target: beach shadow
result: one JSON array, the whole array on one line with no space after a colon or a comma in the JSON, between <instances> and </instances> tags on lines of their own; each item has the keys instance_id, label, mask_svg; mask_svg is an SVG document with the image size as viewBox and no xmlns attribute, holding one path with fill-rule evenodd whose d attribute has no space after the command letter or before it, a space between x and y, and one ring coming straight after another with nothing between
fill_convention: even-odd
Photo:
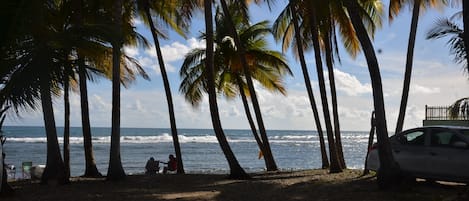
<instances>
[{"instance_id":1,"label":"beach shadow","mask_svg":"<svg viewBox=\"0 0 469 201\"><path fill-rule=\"evenodd\" d=\"M138 175L128 176L124 181L112 182L106 181L102 178L76 178L68 185L54 187L32 183L13 183L16 193L14 197L5 198L5 201L28 200L64 200L68 201L81 200L111 201L124 200L133 200L144 201L149 200L210 201L239 200L245 201L258 200L280 201L289 200L317 200L340 201L389 201L402 200L423 201L434 200L457 201L468 200L468 186L442 184L442 183L431 184L424 182L417 182L411 185L403 185L398 188L384 191L378 189L375 177L369 176L361 177L359 171L349 170L336 174L329 174L323 170L310 170L308 171L263 173L253 174L253 180L238 180L226 179L226 175L205 175L197 174L175 175L158 175L152 176Z\"/></svg>"}]
</instances>

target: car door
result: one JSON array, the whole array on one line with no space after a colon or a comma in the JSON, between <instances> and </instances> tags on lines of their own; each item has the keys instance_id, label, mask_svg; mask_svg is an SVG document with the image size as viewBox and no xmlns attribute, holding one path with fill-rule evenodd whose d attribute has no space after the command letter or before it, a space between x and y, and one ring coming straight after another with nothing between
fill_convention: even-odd
<instances>
[{"instance_id":1,"label":"car door","mask_svg":"<svg viewBox=\"0 0 469 201\"><path fill-rule=\"evenodd\" d=\"M426 145L428 141L425 128L417 128L401 133L394 137L392 141L391 141L393 149L393 154L397 163L398 163L401 170L402 171L414 174L419 174L423 168L427 167L427 156Z\"/></svg>"},{"instance_id":2,"label":"car door","mask_svg":"<svg viewBox=\"0 0 469 201\"><path fill-rule=\"evenodd\" d=\"M428 154L430 155L429 162L432 165L426 169L430 176L445 180L465 180L469 179L469 164L468 160L469 156L468 142L457 130L441 128L434 128L431 132L431 142L429 152Z\"/></svg>"}]
</instances>

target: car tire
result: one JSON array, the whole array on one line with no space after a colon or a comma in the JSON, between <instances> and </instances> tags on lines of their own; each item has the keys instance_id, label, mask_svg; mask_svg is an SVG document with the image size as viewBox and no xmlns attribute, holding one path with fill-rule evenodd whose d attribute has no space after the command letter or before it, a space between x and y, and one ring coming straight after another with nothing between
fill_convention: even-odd
<instances>
[{"instance_id":1,"label":"car tire","mask_svg":"<svg viewBox=\"0 0 469 201\"><path fill-rule=\"evenodd\" d=\"M395 167L397 170L392 171L391 169L388 174L388 175L383 174L383 171L381 171L381 168L377 170L377 175L376 173L377 179L378 187L384 190L389 188L398 184L402 181L402 174L400 170L400 168L398 164L397 163Z\"/></svg>"}]
</instances>

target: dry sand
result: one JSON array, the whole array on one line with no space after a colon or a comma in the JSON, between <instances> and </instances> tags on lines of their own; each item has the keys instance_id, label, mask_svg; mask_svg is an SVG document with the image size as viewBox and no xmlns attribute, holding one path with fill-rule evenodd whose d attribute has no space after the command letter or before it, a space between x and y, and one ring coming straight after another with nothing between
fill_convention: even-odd
<instances>
[{"instance_id":1,"label":"dry sand","mask_svg":"<svg viewBox=\"0 0 469 201\"><path fill-rule=\"evenodd\" d=\"M2 201L11 201L15 200L28 201L85 201L89 200L116 201L121 200L132 201L161 200L196 201L244 201L257 200L276 201L293 200L336 201L373 201L377 200L388 201L441 201L469 201L469 191L467 186L450 183L441 184L441 183L432 184L422 181L409 185L405 184L394 189L382 191L377 188L375 179L372 175L361 177L361 170L346 170L342 173L336 174L329 174L324 170L308 170L306 171L263 173L252 174L252 180L228 180L225 175L201 175L197 174L175 175L162 175L150 176L138 175L128 176L124 181L114 182L105 181L105 179L73 178L70 184L61 186L45 185L29 181L17 181L11 183L15 190L15 195L0 199Z\"/></svg>"}]
</instances>

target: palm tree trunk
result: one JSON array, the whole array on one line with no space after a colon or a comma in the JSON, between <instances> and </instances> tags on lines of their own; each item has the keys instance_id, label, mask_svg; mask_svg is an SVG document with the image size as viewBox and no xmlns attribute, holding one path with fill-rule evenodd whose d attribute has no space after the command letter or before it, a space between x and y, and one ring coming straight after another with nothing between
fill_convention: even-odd
<instances>
[{"instance_id":1,"label":"palm tree trunk","mask_svg":"<svg viewBox=\"0 0 469 201\"><path fill-rule=\"evenodd\" d=\"M70 110L69 89L69 78L68 73L65 73L64 88L64 124L63 145L63 153L65 169L65 175L68 179L70 176Z\"/></svg>"},{"instance_id":2,"label":"palm tree trunk","mask_svg":"<svg viewBox=\"0 0 469 201\"><path fill-rule=\"evenodd\" d=\"M3 114L3 112L0 112L1 119L0 124L0 160L0 174L0 197L8 195L10 195L14 192L13 188L9 185L7 180L8 178L5 162L5 157L3 149L3 145L4 145L6 139L2 134L2 129L1 131L2 123L5 117Z\"/></svg>"},{"instance_id":3,"label":"palm tree trunk","mask_svg":"<svg viewBox=\"0 0 469 201\"><path fill-rule=\"evenodd\" d=\"M322 106L326 128L327 135L329 147L330 161L330 169L329 169L331 173L337 173L342 171L338 158L337 149L332 128L328 103L324 77L323 68L320 50L318 30L315 14L316 13L310 14L311 31L314 50L315 55L316 67L318 76L319 86L321 97ZM310 5L310 9L314 12L314 6Z\"/></svg>"},{"instance_id":4,"label":"palm tree trunk","mask_svg":"<svg viewBox=\"0 0 469 201\"><path fill-rule=\"evenodd\" d=\"M368 65L373 91L373 97L375 112L376 133L379 146L378 145L378 150L380 161L380 168L378 171L378 184L381 188L385 188L389 187L395 183L397 178L398 172L399 171L392 154L391 146L389 141L387 129L383 93L379 66L372 43L364 26L358 14L359 6L358 2L355 0L347 0L345 5L351 18L352 23L365 55Z\"/></svg>"},{"instance_id":5,"label":"palm tree trunk","mask_svg":"<svg viewBox=\"0 0 469 201\"><path fill-rule=\"evenodd\" d=\"M292 0L290 0L291 8L295 8L292 12L292 18L294 26L295 31L295 35L297 46L300 62L303 74L308 95L310 102L311 107L313 112L316 126L319 138L322 161L322 168L324 169L329 168L329 162L328 157L326 151L324 138L320 120L319 118L319 114L315 100L312 88L308 70L304 55L302 44L302 39L300 35L300 30L298 24L298 18L296 14L296 9L297 4Z\"/></svg>"},{"instance_id":6,"label":"palm tree trunk","mask_svg":"<svg viewBox=\"0 0 469 201\"><path fill-rule=\"evenodd\" d=\"M121 160L120 147L120 63L122 42L123 38L121 24L122 26L122 12L123 0L116 0L113 6L113 10L114 24L116 32L112 44L113 51L112 86L112 122L111 137L110 158L107 177L108 180L121 180L125 178L125 173L122 164Z\"/></svg>"},{"instance_id":7,"label":"palm tree trunk","mask_svg":"<svg viewBox=\"0 0 469 201\"><path fill-rule=\"evenodd\" d=\"M85 170L84 177L102 177L102 175L97 168L94 156L92 142L92 138L90 122L88 102L87 85L86 70L84 62L82 58L79 58L79 64L78 69L79 79L80 97L81 111L82 123L83 141L85 160Z\"/></svg>"},{"instance_id":8,"label":"palm tree trunk","mask_svg":"<svg viewBox=\"0 0 469 201\"><path fill-rule=\"evenodd\" d=\"M333 113L334 127L335 142L337 149L338 159L342 169L345 169L346 167L341 139L340 125L339 121L338 106L337 99L335 82L334 69L332 50L332 46L329 33L323 33L327 35L328 36L324 37L327 41L325 44L326 63L328 70L328 74L331 93L331 97Z\"/></svg>"},{"instance_id":9,"label":"palm tree trunk","mask_svg":"<svg viewBox=\"0 0 469 201\"><path fill-rule=\"evenodd\" d=\"M69 183L66 175L64 163L61 156L60 151L55 122L52 103L50 78L48 72L44 71L45 72L41 72L40 83L40 92L43 115L47 141L47 155L46 166L42 175L41 182L46 184L53 181L59 184Z\"/></svg>"},{"instance_id":10,"label":"palm tree trunk","mask_svg":"<svg viewBox=\"0 0 469 201\"><path fill-rule=\"evenodd\" d=\"M464 36L464 42L466 54L467 65L467 69L469 72L469 3L467 0L463 0L462 3L463 22L463 26L464 30L463 34Z\"/></svg>"},{"instance_id":11,"label":"palm tree trunk","mask_svg":"<svg viewBox=\"0 0 469 201\"><path fill-rule=\"evenodd\" d=\"M419 12L421 4L421 0L415 0L413 8L412 18L411 22L410 33L408 43L407 56L406 61L406 65L404 77L403 90L401 100L400 107L395 133L401 132L403 127L406 110L409 92L411 77L412 72L413 58L415 43L417 29L419 16Z\"/></svg>"},{"instance_id":12,"label":"palm tree trunk","mask_svg":"<svg viewBox=\"0 0 469 201\"><path fill-rule=\"evenodd\" d=\"M149 20L150 27L154 42L161 73L163 80L165 90L169 113L171 130L172 133L173 143L175 149L177 164L178 162L177 169L177 174L184 174L184 170L182 157L180 145L178 138L174 108L172 98L170 86L164 63L163 57L160 46L156 29L153 23L149 8L147 5L145 12L148 22Z\"/></svg>"},{"instance_id":13,"label":"palm tree trunk","mask_svg":"<svg viewBox=\"0 0 469 201\"><path fill-rule=\"evenodd\" d=\"M265 158L268 162L267 167L267 171L274 171L278 170L278 169L273 156L268 139L259 105L254 87L245 56L245 47L241 43L232 20L231 15L229 11L225 0L221 0L220 2L222 6L223 11L228 22L230 31L234 38L235 44L238 49L238 53L242 64L248 87L251 94L251 98L256 117L257 122L258 124L261 137L264 147L263 153Z\"/></svg>"},{"instance_id":14,"label":"palm tree trunk","mask_svg":"<svg viewBox=\"0 0 469 201\"><path fill-rule=\"evenodd\" d=\"M252 117L247 99L246 95L243 88L241 79L242 78L238 77L236 79L241 96L247 119L254 137L259 148L262 154L264 153L264 148L263 143L260 138L257 132L257 130L254 121ZM268 161L264 156L264 160L267 168L268 162Z\"/></svg>"},{"instance_id":15,"label":"palm tree trunk","mask_svg":"<svg viewBox=\"0 0 469 201\"><path fill-rule=\"evenodd\" d=\"M213 32L212 4L212 0L204 0L205 27L206 29L206 60L207 74L208 84L207 82L210 109L214 131L221 148L226 158L230 168L230 173L229 178L244 179L250 178L249 177L244 170L240 165L230 147L222 128L219 115L216 97L215 85L214 76L214 58L213 45L214 41Z\"/></svg>"}]
</instances>

